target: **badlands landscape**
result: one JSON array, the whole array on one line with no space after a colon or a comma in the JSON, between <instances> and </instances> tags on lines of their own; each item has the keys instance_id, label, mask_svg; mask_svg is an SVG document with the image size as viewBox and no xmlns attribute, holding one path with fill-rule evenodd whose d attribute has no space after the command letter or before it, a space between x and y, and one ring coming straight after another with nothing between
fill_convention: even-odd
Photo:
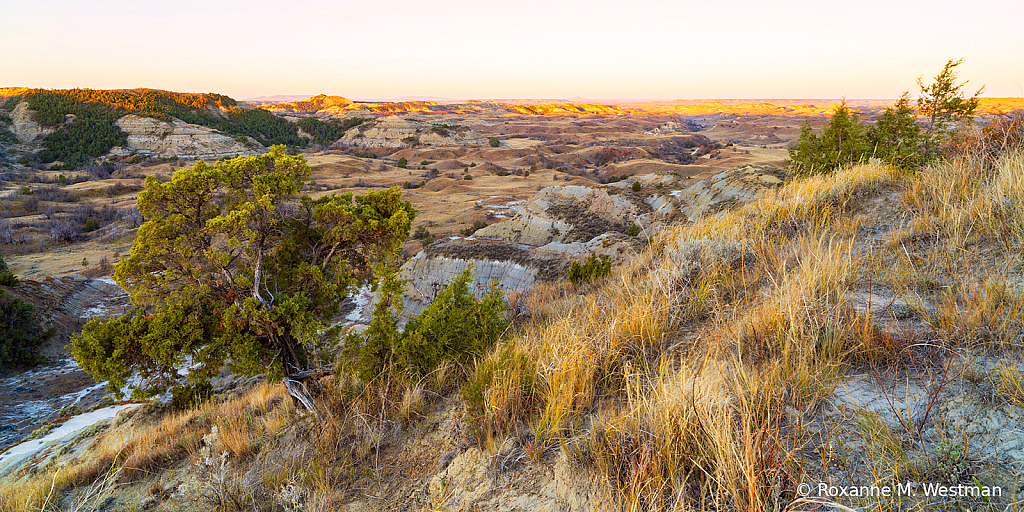
<instances>
[{"instance_id":1,"label":"badlands landscape","mask_svg":"<svg viewBox=\"0 0 1024 512\"><path fill-rule=\"evenodd\" d=\"M924 165L910 169L873 156L819 175L794 172L790 151L805 130L822 131L844 103L872 127L893 107L893 100L750 100L611 103L529 100L359 102L325 94L297 101L236 101L225 96L151 91L46 91L0 88L0 255L17 283L2 286L5 296L30 305L42 336L37 357L11 361L0 380L0 510L368 510L1018 510L1024 467L1024 367L1018 351L1024 339L1024 155L1019 98L982 98L957 147ZM129 313L136 291L115 278L148 220L139 197L188 169L267 154L277 144L309 165L300 192L318 201L336 194L397 191L416 211L391 262L405 289L391 297L381 274L353 289L321 332L305 393L293 393L274 372L217 370L207 394L182 402L164 394L145 399L95 380L68 348L89 321L103 322ZM426 372L391 360L367 379L363 361L384 310L400 325L419 325L462 274L476 300L499 289L504 329L477 351L448 355ZM76 149L56 136L89 121L113 131L94 148ZM871 493L870 486L906 488L899 496ZM927 485L942 485L956 496L926 493Z\"/></svg>"}]
</instances>

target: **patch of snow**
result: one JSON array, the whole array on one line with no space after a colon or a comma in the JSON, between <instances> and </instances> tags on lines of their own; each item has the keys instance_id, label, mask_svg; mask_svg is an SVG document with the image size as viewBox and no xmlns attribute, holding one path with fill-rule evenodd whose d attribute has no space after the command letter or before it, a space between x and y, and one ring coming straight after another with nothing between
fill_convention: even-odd
<instances>
[{"instance_id":1,"label":"patch of snow","mask_svg":"<svg viewBox=\"0 0 1024 512\"><path fill-rule=\"evenodd\" d=\"M120 411L138 406L140 404L123 404L99 409L72 417L55 429L40 439L30 440L14 446L0 454L0 472L25 460L45 449L66 440L80 431L101 421L112 418Z\"/></svg>"},{"instance_id":2,"label":"patch of snow","mask_svg":"<svg viewBox=\"0 0 1024 512\"><path fill-rule=\"evenodd\" d=\"M353 299L355 304L354 308L345 318L344 323L349 325L354 324L366 323L369 319L366 309L372 303L374 295L369 286L364 286L358 289Z\"/></svg>"},{"instance_id":3,"label":"patch of snow","mask_svg":"<svg viewBox=\"0 0 1024 512\"><path fill-rule=\"evenodd\" d=\"M60 398L62 399L60 400L69 399L74 396L74 401L66 407L74 406L80 403L83 398L96 391L106 388L107 384L107 380L91 387L86 388L76 392L69 393Z\"/></svg>"}]
</instances>

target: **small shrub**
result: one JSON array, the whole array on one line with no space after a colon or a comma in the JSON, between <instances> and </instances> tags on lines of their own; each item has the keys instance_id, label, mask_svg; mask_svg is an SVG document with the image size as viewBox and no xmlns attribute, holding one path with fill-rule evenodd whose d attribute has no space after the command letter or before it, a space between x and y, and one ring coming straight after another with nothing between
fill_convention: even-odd
<instances>
[{"instance_id":1,"label":"small shrub","mask_svg":"<svg viewBox=\"0 0 1024 512\"><path fill-rule=\"evenodd\" d=\"M824 129L821 136L817 135L807 122L802 128L800 139L789 151L793 173L799 175L809 175L833 172L842 167L863 161L870 155L864 127L856 113L851 113L845 102L837 107L829 123Z\"/></svg>"},{"instance_id":2,"label":"small shrub","mask_svg":"<svg viewBox=\"0 0 1024 512\"><path fill-rule=\"evenodd\" d=\"M503 295L498 287L493 288L478 302L469 290L471 279L471 268L467 268L448 285L421 314L408 322L403 330L399 331L396 316L402 309L401 296L405 285L389 270L380 279L380 296L370 325L362 335L351 335L346 339L345 352L359 362L357 370L362 380L370 380L389 368L422 376L428 373L445 360L453 360L462 364L479 355L503 333L507 325Z\"/></svg>"},{"instance_id":3,"label":"small shrub","mask_svg":"<svg viewBox=\"0 0 1024 512\"><path fill-rule=\"evenodd\" d=\"M638 181L634 181L631 187L632 191L637 192L638 192L642 189L642 185Z\"/></svg>"},{"instance_id":4,"label":"small shrub","mask_svg":"<svg viewBox=\"0 0 1024 512\"><path fill-rule=\"evenodd\" d=\"M463 176L463 180L471 180L473 179L472 175L468 174L467 174Z\"/></svg>"},{"instance_id":5,"label":"small shrub","mask_svg":"<svg viewBox=\"0 0 1024 512\"><path fill-rule=\"evenodd\" d=\"M628 227L626 232L628 236L636 236L640 234L641 230L640 226L635 223L631 223Z\"/></svg>"},{"instance_id":6,"label":"small shrub","mask_svg":"<svg viewBox=\"0 0 1024 512\"><path fill-rule=\"evenodd\" d=\"M89 218L84 224L82 230L87 233L99 229L99 223L95 219Z\"/></svg>"},{"instance_id":7,"label":"small shrub","mask_svg":"<svg viewBox=\"0 0 1024 512\"><path fill-rule=\"evenodd\" d=\"M582 264L575 262L571 263L568 279L575 284L583 284L610 275L611 271L611 260L606 254L599 257L593 253Z\"/></svg>"},{"instance_id":8,"label":"small shrub","mask_svg":"<svg viewBox=\"0 0 1024 512\"><path fill-rule=\"evenodd\" d=\"M48 233L54 242L68 242L73 241L78 237L79 231L78 227L73 223L66 220L58 220L51 222L48 228Z\"/></svg>"},{"instance_id":9,"label":"small shrub","mask_svg":"<svg viewBox=\"0 0 1024 512\"><path fill-rule=\"evenodd\" d=\"M471 278L471 268L467 268L446 287L419 316L409 321L405 328L401 342L396 349L396 361L400 367L419 375L425 375L445 359L453 359L461 363L467 362L473 357L481 355L485 349L496 341L507 325L503 294L499 288L494 287L478 302L469 290Z\"/></svg>"},{"instance_id":10,"label":"small shrub","mask_svg":"<svg viewBox=\"0 0 1024 512\"><path fill-rule=\"evenodd\" d=\"M55 333L52 329L44 329L35 316L32 306L18 299L9 296L0 289L0 368L8 368L17 366L34 364L40 362L41 358L38 354L38 347Z\"/></svg>"},{"instance_id":11,"label":"small shrub","mask_svg":"<svg viewBox=\"0 0 1024 512\"><path fill-rule=\"evenodd\" d=\"M38 196L33 195L25 197L22 204L23 209L27 212L38 212L39 201L40 201Z\"/></svg>"},{"instance_id":12,"label":"small shrub","mask_svg":"<svg viewBox=\"0 0 1024 512\"><path fill-rule=\"evenodd\" d=\"M208 382L198 382L180 386L171 389L172 403L175 408L183 410L196 406L200 404L209 398L212 392L212 385Z\"/></svg>"},{"instance_id":13,"label":"small shrub","mask_svg":"<svg viewBox=\"0 0 1024 512\"><path fill-rule=\"evenodd\" d=\"M17 278L13 274L9 269L7 265L0 255L0 285L10 287L17 286L18 282Z\"/></svg>"},{"instance_id":14,"label":"small shrub","mask_svg":"<svg viewBox=\"0 0 1024 512\"><path fill-rule=\"evenodd\" d=\"M499 147L500 143L499 139L493 137L489 139L488 143L490 147L495 148Z\"/></svg>"},{"instance_id":15,"label":"small shrub","mask_svg":"<svg viewBox=\"0 0 1024 512\"><path fill-rule=\"evenodd\" d=\"M480 229L487 227L488 224L485 222L477 220L471 226L461 230L461 233L466 236L470 236Z\"/></svg>"},{"instance_id":16,"label":"small shrub","mask_svg":"<svg viewBox=\"0 0 1024 512\"><path fill-rule=\"evenodd\" d=\"M397 162L397 166L400 168L407 168L408 162L408 161L405 157L401 157Z\"/></svg>"},{"instance_id":17,"label":"small shrub","mask_svg":"<svg viewBox=\"0 0 1024 512\"><path fill-rule=\"evenodd\" d=\"M427 229L424 225L419 225L412 235L412 239L422 240L427 238L431 236L430 232Z\"/></svg>"}]
</instances>

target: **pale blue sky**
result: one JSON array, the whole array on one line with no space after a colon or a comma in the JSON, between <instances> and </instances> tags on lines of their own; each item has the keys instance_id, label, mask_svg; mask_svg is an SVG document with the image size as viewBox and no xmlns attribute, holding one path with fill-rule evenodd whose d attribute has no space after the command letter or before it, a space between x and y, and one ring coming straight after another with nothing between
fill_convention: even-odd
<instances>
[{"instance_id":1,"label":"pale blue sky","mask_svg":"<svg viewBox=\"0 0 1024 512\"><path fill-rule=\"evenodd\" d=\"M180 0L172 2L133 0L0 0L0 86L117 88L148 87L180 91L221 92L237 98L276 94L331 94L357 99L413 95L458 98L615 98L656 99L747 98L893 98L909 88L915 94L918 75L934 76L949 57L966 57L959 74L975 89L986 84L985 97L1024 96L1024 1L864 0L843 3L805 0L704 0L699 2L519 0L515 2L382 0L374 2L298 0Z\"/></svg>"}]
</instances>

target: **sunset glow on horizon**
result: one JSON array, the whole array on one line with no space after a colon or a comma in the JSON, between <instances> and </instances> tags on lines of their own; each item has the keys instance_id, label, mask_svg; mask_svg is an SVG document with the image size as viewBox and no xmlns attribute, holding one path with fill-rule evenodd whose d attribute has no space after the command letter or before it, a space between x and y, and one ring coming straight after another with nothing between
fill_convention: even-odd
<instances>
[{"instance_id":1,"label":"sunset glow on horizon","mask_svg":"<svg viewBox=\"0 0 1024 512\"><path fill-rule=\"evenodd\" d=\"M657 100L722 98L896 98L904 91L917 92L916 77L932 78L949 58L966 58L957 71L971 93L984 85L985 97L1024 97L1024 32L1017 27L1024 16L1024 3L992 0L967 4L949 1L865 1L842 5L807 0L696 2L544 2L529 0L508 4L447 0L431 3L391 0L376 2L190 0L161 2L39 0L5 5L5 27L0 40L8 51L0 85L52 88L153 88L189 92L220 92L239 99L278 94L325 94L363 99L435 96L454 99L565 98Z\"/></svg>"}]
</instances>

